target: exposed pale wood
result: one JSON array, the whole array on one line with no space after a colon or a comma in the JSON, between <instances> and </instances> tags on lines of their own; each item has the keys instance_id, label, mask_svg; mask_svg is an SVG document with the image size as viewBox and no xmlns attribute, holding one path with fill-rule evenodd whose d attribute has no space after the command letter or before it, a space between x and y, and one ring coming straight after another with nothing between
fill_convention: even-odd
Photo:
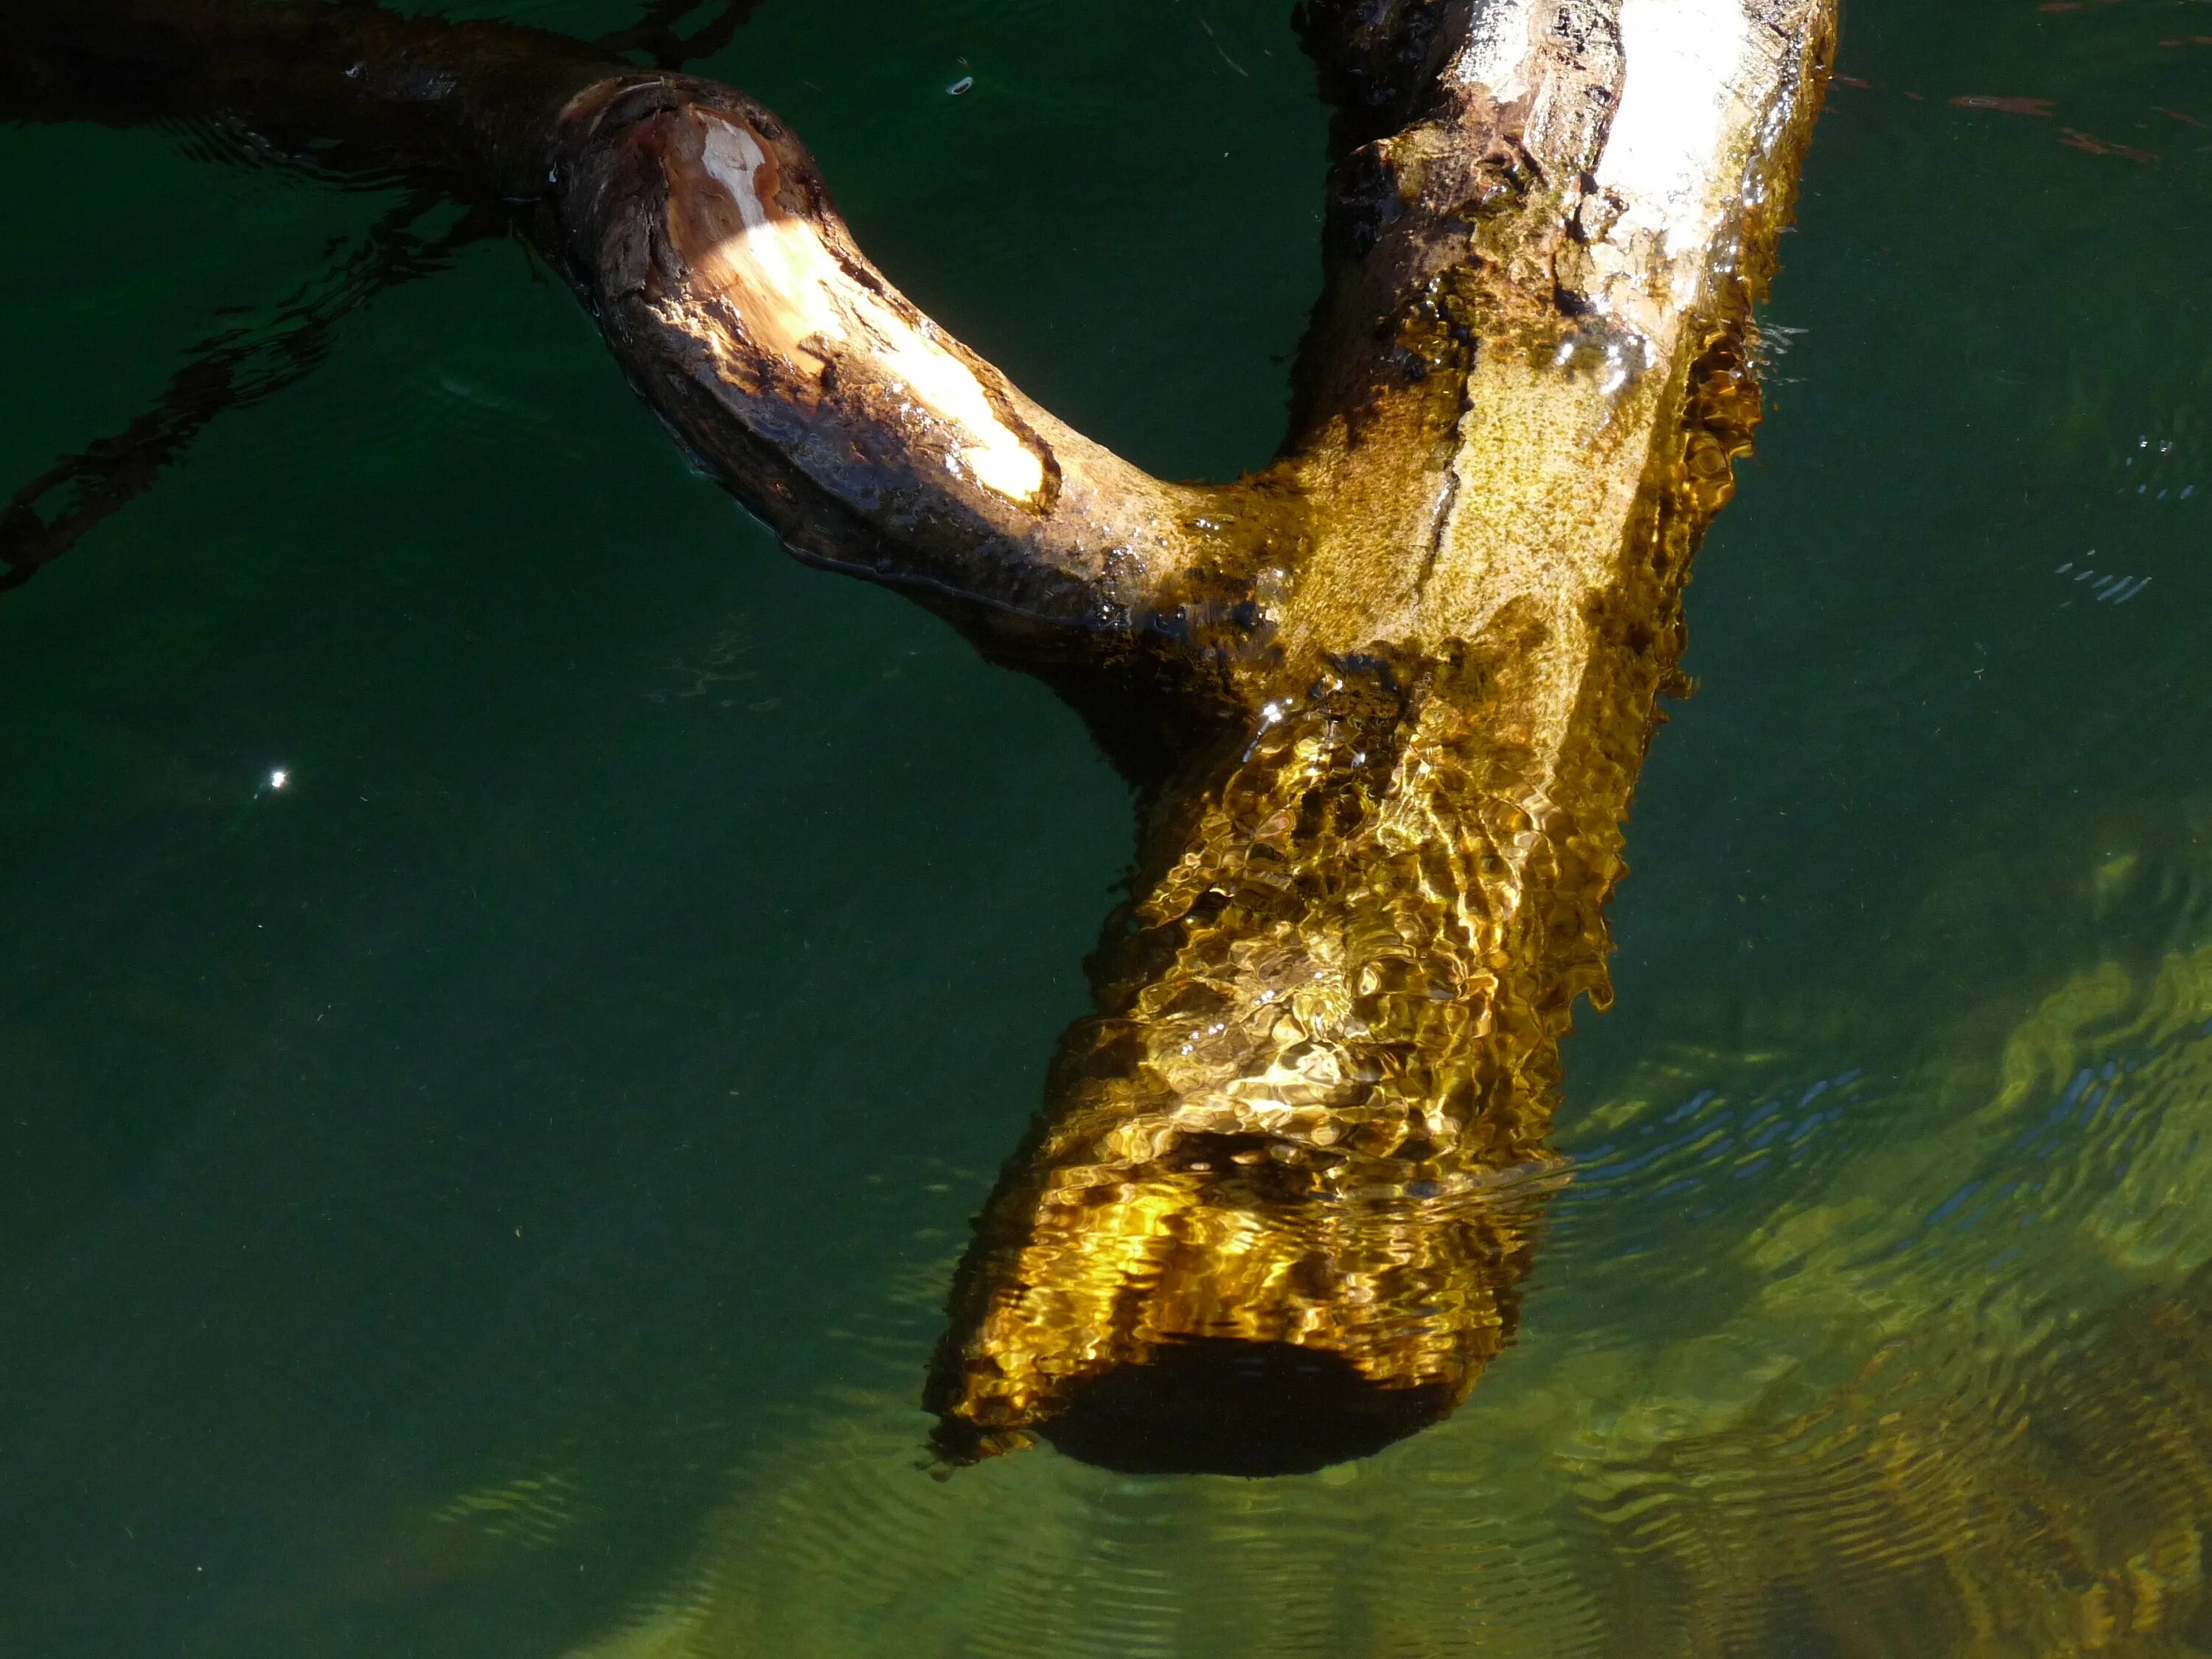
<instances>
[{"instance_id":1,"label":"exposed pale wood","mask_svg":"<svg viewBox=\"0 0 2212 1659\"><path fill-rule=\"evenodd\" d=\"M1544 1145L1575 1000L1608 998L1603 904L1623 869L1620 824L1681 645L1680 586L1758 414L1746 339L1827 70L1833 14L1821 0L1518 0L1455 9L1411 33L1351 35L1364 57L1342 75L1403 124L1349 148L1334 182L1328 287L1302 366L1298 422L1282 467L1304 508L1265 653L1237 665L1254 720L1247 739L1169 804L1148 833L1129 936L1102 954L1102 1015L1070 1036L1048 1123L1002 1183L967 1267L931 1393L956 1455L1002 1449L1034 1432L1121 1467L1268 1471L1334 1462L1453 1409L1509 1337L1534 1210L1551 1175Z\"/></svg>"},{"instance_id":2,"label":"exposed pale wood","mask_svg":"<svg viewBox=\"0 0 2212 1659\"><path fill-rule=\"evenodd\" d=\"M1339 112L1322 296L1295 374L1293 423L1280 460L1250 478L1212 488L1154 481L1055 420L913 307L860 252L805 149L770 113L727 87L629 67L553 37L284 0L27 0L0 25L0 100L20 111L132 118L213 107L514 199L593 312L633 382L676 435L805 558L909 588L1001 653L1034 658L1091 712L1165 689L1132 901L1096 961L1100 1012L1069 1034L1044 1118L1000 1183L963 1273L928 1395L955 1459L1007 1449L1041 1431L1085 1455L1137 1467L1286 1469L1355 1454L1451 1410L1510 1335L1572 1006L1608 996L1602 905L1622 870L1620 823L1681 647L1680 588L1758 416L1748 334L1827 73L1834 0L1310 0L1302 27Z\"/></svg>"},{"instance_id":3,"label":"exposed pale wood","mask_svg":"<svg viewBox=\"0 0 2212 1659\"><path fill-rule=\"evenodd\" d=\"M644 72L597 46L514 26L401 16L374 5L308 0L22 0L0 12L0 115L152 123L183 117L238 119L326 168L409 173L507 203L570 276L634 382L678 438L805 558L963 606L963 623L1004 648L1040 628L1093 634L1087 655L1137 642L1189 665L1207 660L1216 633L1237 633L1242 569L1245 492L1177 487L1154 481L1056 421L908 302L856 248L805 149L771 114L731 88L681 76Z\"/></svg>"}]
</instances>

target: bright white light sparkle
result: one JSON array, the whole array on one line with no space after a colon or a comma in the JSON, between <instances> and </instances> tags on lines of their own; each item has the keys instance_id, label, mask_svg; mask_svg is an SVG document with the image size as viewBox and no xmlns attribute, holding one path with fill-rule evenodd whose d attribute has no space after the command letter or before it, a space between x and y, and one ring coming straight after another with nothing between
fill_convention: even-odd
<instances>
[{"instance_id":1,"label":"bright white light sparkle","mask_svg":"<svg viewBox=\"0 0 2212 1659\"><path fill-rule=\"evenodd\" d=\"M275 790L281 790L288 785L289 773L284 769L276 769L270 772L268 781L269 787Z\"/></svg>"}]
</instances>

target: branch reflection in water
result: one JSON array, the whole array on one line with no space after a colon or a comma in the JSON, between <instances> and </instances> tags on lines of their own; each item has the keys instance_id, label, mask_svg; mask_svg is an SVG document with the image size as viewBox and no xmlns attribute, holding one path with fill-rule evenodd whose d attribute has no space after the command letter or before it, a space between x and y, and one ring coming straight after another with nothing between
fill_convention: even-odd
<instances>
[{"instance_id":1,"label":"branch reflection in water","mask_svg":"<svg viewBox=\"0 0 2212 1659\"><path fill-rule=\"evenodd\" d=\"M1583 1117L1578 1177L1549 1200L1547 1274L1572 1281L1539 1343L1486 1383L1481 1409L1366 1461L1288 1480L1129 1480L1060 1458L1006 1458L937 1483L915 1479L905 1364L934 1322L933 1270L920 1269L868 1318L848 1322L856 1376L873 1375L749 1473L691 1565L589 1659L731 1659L768 1653L851 1658L906 1652L910 1619L989 1656L1154 1651L1267 1659L1309 1653L1700 1656L1808 1650L1849 1656L2198 1651L2207 1634L2201 1518L2212 1508L2212 1194L2194 1150L2212 1135L2212 951L2196 950L2136 969L2106 962L2046 984L1990 1043L1982 1008L1965 1009L1910 1057L1882 1004L1765 1012L1739 1053L1692 1048L1650 1057ZM1651 1247L1682 1258L1678 1295L1654 1296ZM1880 1067L1873 1076L1834 1058L1852 1049Z\"/></svg>"},{"instance_id":2,"label":"branch reflection in water","mask_svg":"<svg viewBox=\"0 0 2212 1659\"><path fill-rule=\"evenodd\" d=\"M1502 68L1494 51L1461 52L1385 149L1394 208L1365 199L1365 152L1345 158L1332 185L1339 220L1372 211L1382 228L1334 246L1306 361L1322 366L1393 343L1354 396L1312 400L1279 474L1304 517L1280 593L1264 592L1272 645L1232 668L1251 720L1222 751L1188 763L1148 815L1131 903L1094 961L1101 1010L1064 1044L1043 1122L1000 1182L962 1271L927 1391L940 1452L963 1462L1047 1437L1071 1454L1121 1470L1255 1474L1302 1472L1374 1451L1450 1413L1512 1334L1573 1006L1610 1001L1604 906L1624 869L1621 824L1683 645L1682 587L1759 417L1746 336L1767 285L1832 54L1834 13L1820 0L1749 12L1721 0L1696 9L1566 5Z\"/></svg>"}]
</instances>

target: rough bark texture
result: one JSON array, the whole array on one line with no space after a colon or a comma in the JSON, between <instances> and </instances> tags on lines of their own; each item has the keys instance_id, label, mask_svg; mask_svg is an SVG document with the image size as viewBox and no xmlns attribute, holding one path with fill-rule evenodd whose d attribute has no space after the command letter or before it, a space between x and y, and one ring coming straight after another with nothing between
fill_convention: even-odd
<instances>
[{"instance_id":1,"label":"rough bark texture","mask_svg":"<svg viewBox=\"0 0 2212 1659\"><path fill-rule=\"evenodd\" d=\"M929 1395L953 1455L990 1452L1039 1431L1090 1458L1136 1468L1301 1469L1369 1449L1453 1408L1510 1334L1573 1002L1608 998L1602 905L1622 871L1620 823L1682 645L1680 599L1691 558L1758 417L1745 337L1827 72L1833 14L1820 1L1748 8L1734 0L1571 0L1431 7L1409 3L1309 10L1330 80L1359 95L1346 137L1401 112L1396 131L1349 145L1333 179L1327 287L1300 364L1297 420L1277 475L1299 505L1298 535L1269 564L1266 647L1235 660L1252 725L1148 825L1127 930L1100 955L1100 1017L1070 1034L1045 1125L1003 1182L966 1267Z\"/></svg>"},{"instance_id":2,"label":"rough bark texture","mask_svg":"<svg viewBox=\"0 0 2212 1659\"><path fill-rule=\"evenodd\" d=\"M1178 598L1186 572L1218 570L1229 541L1207 517L1215 492L1160 483L1065 426L1021 394L997 369L933 325L863 257L836 211L810 155L767 110L724 87L681 77L638 76L596 84L563 112L556 163L560 252L632 380L682 439L809 561L981 604L1028 621L1118 635L1190 632Z\"/></svg>"},{"instance_id":3,"label":"rough bark texture","mask_svg":"<svg viewBox=\"0 0 2212 1659\"><path fill-rule=\"evenodd\" d=\"M1300 22L1339 112L1320 302L1295 375L1293 428L1274 467L1226 487L1160 483L1063 426L913 307L855 247L806 152L769 112L726 87L625 65L529 32L396 20L370 6L139 0L99 7L25 0L0 96L51 114L118 63L133 80L110 118L212 108L524 200L635 384L676 435L805 558L910 588L1000 653L1036 659L1097 713L1140 685L1182 738L1151 761L1133 897L1094 962L1100 1012L1068 1035L1039 1127L1002 1177L961 1274L927 1396L956 1461L1049 1436L1075 1454L1126 1467L1261 1471L1308 1468L1370 1449L1452 1410L1507 1340L1551 1164L1543 1148L1574 1000L1607 997L1603 902L1622 871L1620 822L1682 644L1680 599L1692 556L1758 418L1747 335L1827 73L1834 0L1307 0ZM126 33L87 28L82 14L130 19Z\"/></svg>"}]
</instances>

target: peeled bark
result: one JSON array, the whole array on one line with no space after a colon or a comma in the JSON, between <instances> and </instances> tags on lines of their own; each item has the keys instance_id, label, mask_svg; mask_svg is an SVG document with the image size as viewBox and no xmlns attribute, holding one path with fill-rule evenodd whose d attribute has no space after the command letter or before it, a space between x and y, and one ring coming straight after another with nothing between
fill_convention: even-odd
<instances>
[{"instance_id":1,"label":"peeled bark","mask_svg":"<svg viewBox=\"0 0 2212 1659\"><path fill-rule=\"evenodd\" d=\"M1349 150L1334 178L1328 286L1301 363L1299 419L1285 462L1304 534L1281 549L1267 649L1237 664L1251 731L1150 826L1128 935L1104 952L1101 1016L1070 1035L1043 1131L1002 1182L967 1263L929 1396L954 1455L988 1454L1041 1432L1093 1459L1133 1468L1297 1469L1369 1449L1454 1409L1511 1333L1573 1001L1609 999L1602 905L1622 871L1620 823L1683 642L1680 601L1690 560L1758 418L1746 330L1768 275L1833 47L1830 6L1714 0L1530 1L1468 9L1401 5L1381 38L1420 49L1340 69L1403 124Z\"/></svg>"},{"instance_id":2,"label":"peeled bark","mask_svg":"<svg viewBox=\"0 0 2212 1659\"><path fill-rule=\"evenodd\" d=\"M620 65L527 32L399 21L369 7L131 0L117 9L171 36L141 106L198 98L252 117L248 71L179 71L196 28L229 50L263 24L323 57L265 95L273 119L301 131L319 100L331 137L529 203L533 222L663 422L803 557L910 588L999 653L1033 659L1090 709L1165 690L1180 741L1148 774L1134 896L1096 960L1099 1012L1067 1036L1039 1125L1000 1180L963 1268L927 1395L949 1459L989 1455L1042 1433L1077 1455L1123 1468L1268 1473L1359 1455L1451 1411L1508 1339L1551 1163L1544 1147L1573 1002L1608 997L1602 905L1622 870L1620 823L1682 646L1681 586L1759 415L1748 338L1833 48L1833 0L1310 0L1301 24L1339 112L1322 299L1296 372L1293 431L1273 467L1226 487L1161 483L1060 423L908 303L856 248L804 148L770 113L726 87ZM70 7L35 0L18 36L76 39L21 82L56 109L99 50ZM410 99L433 110L409 137Z\"/></svg>"}]
</instances>

